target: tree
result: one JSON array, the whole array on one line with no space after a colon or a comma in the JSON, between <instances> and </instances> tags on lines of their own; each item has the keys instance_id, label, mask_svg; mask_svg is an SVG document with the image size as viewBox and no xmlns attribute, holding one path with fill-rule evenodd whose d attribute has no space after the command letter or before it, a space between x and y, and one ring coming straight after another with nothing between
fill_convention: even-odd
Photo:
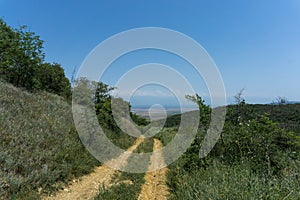
<instances>
[{"instance_id":1,"label":"tree","mask_svg":"<svg viewBox=\"0 0 300 200\"><path fill-rule=\"evenodd\" d=\"M238 125L247 121L248 120L253 118L253 110L248 105L245 100L243 96L244 88L243 88L234 96L235 100L235 104L229 107L227 117L227 119L233 123L233 124Z\"/></svg>"},{"instance_id":2,"label":"tree","mask_svg":"<svg viewBox=\"0 0 300 200\"><path fill-rule=\"evenodd\" d=\"M19 51L19 34L16 32L10 27L1 19L0 20L0 74L2 78L3 79L10 82L12 78L13 74L13 70L16 65L17 60L17 56L16 55Z\"/></svg>"},{"instance_id":3,"label":"tree","mask_svg":"<svg viewBox=\"0 0 300 200\"><path fill-rule=\"evenodd\" d=\"M96 112L98 115L100 111L103 106L104 103L108 101L111 101L111 96L110 92L114 90L115 88L101 82L94 83L95 91L95 104Z\"/></svg>"},{"instance_id":4,"label":"tree","mask_svg":"<svg viewBox=\"0 0 300 200\"><path fill-rule=\"evenodd\" d=\"M234 96L235 99L235 103L238 104L245 104L245 99L243 97L243 93L245 89L243 88Z\"/></svg>"},{"instance_id":5,"label":"tree","mask_svg":"<svg viewBox=\"0 0 300 200\"><path fill-rule=\"evenodd\" d=\"M273 102L273 104L283 105L288 104L288 102L287 98L279 96L276 98L276 102Z\"/></svg>"},{"instance_id":6,"label":"tree","mask_svg":"<svg viewBox=\"0 0 300 200\"><path fill-rule=\"evenodd\" d=\"M44 63L43 42L34 32L29 31L26 26L22 26L18 29L14 29L9 26L0 18L0 77L4 80L18 87L26 88L28 91L43 90L68 98L71 96L71 88L69 80L65 76L63 69L59 64L55 63L54 64Z\"/></svg>"},{"instance_id":7,"label":"tree","mask_svg":"<svg viewBox=\"0 0 300 200\"><path fill-rule=\"evenodd\" d=\"M28 31L26 26L22 26L18 29L13 29L6 24L1 18L0 21L0 52L1 56L0 65L0 69L3 79L13 84L18 87L23 87L29 90L34 90L38 84L38 81L35 76L36 68L42 63L44 59L43 46L43 41L33 32Z\"/></svg>"},{"instance_id":8,"label":"tree","mask_svg":"<svg viewBox=\"0 0 300 200\"><path fill-rule=\"evenodd\" d=\"M205 101L197 94L193 95L185 95L186 99L191 101L198 105L198 106L200 113L201 117L200 118L200 125L203 125L207 128L209 125L211 113L211 108L207 105L205 105Z\"/></svg>"},{"instance_id":9,"label":"tree","mask_svg":"<svg viewBox=\"0 0 300 200\"><path fill-rule=\"evenodd\" d=\"M70 99L71 95L71 88L70 81L66 77L63 69L60 64L56 63L51 64L49 63L42 63L36 70L36 78L37 82L36 89L42 90L59 95L67 99Z\"/></svg>"}]
</instances>

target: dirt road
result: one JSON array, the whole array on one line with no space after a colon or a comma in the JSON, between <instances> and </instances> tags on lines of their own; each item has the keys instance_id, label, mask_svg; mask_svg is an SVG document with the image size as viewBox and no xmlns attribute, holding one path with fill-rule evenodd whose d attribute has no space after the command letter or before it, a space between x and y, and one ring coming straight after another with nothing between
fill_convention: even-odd
<instances>
[{"instance_id":1,"label":"dirt road","mask_svg":"<svg viewBox=\"0 0 300 200\"><path fill-rule=\"evenodd\" d=\"M151 172L146 173L144 178L146 182L144 183L142 187L141 192L138 198L140 200L162 200L167 199L168 192L168 188L166 184L166 181L167 167ZM150 170L157 166L164 164L164 159L162 153L157 153L159 154L153 154L151 158L149 167L147 168ZM160 150L163 146L161 142L159 140L155 139L154 138L153 152Z\"/></svg>"},{"instance_id":2,"label":"dirt road","mask_svg":"<svg viewBox=\"0 0 300 200\"><path fill-rule=\"evenodd\" d=\"M108 186L110 181L110 179L114 172L116 172L115 170L111 168L104 165L99 167L98 167L91 173L80 178L80 180L77 180L73 182L67 187L63 190L59 191L58 193L53 196L44 197L43 199L46 200L80 200L93 199L97 194L100 185ZM134 145L129 148L125 153L120 156L122 161L123 161L122 164L126 164L126 159L130 156L130 152L134 151L139 145L143 142L144 138L139 138L135 141ZM110 162L115 163L115 159Z\"/></svg>"}]
</instances>

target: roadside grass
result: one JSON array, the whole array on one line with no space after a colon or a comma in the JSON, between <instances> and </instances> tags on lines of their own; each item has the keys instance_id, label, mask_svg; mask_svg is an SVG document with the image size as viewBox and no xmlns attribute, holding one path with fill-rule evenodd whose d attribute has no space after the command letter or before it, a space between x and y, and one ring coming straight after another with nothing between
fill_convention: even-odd
<instances>
[{"instance_id":1,"label":"roadside grass","mask_svg":"<svg viewBox=\"0 0 300 200\"><path fill-rule=\"evenodd\" d=\"M118 172L114 174L114 176L111 181L111 186L106 188L107 187L101 186L99 189L99 193L95 199L96 200L105 200L105 199L109 200L113 199L120 200L130 200L137 199L141 191L141 187L144 183L145 181L144 179L145 173L140 173ZM139 153L152 152L153 146L153 139L151 138L145 138L145 139L137 148L134 152ZM131 166L138 165L147 170L150 158L148 162L138 162L138 161L134 159L134 156L130 156L127 161Z\"/></svg>"},{"instance_id":2,"label":"roadside grass","mask_svg":"<svg viewBox=\"0 0 300 200\"><path fill-rule=\"evenodd\" d=\"M74 127L70 105L62 98L58 96L43 92L33 94L14 87L12 85L0 82L0 167L0 196L4 199L39 199L39 195L44 192L47 193L57 189L61 189L62 185L75 178L90 172L99 162L90 155L83 146Z\"/></svg>"},{"instance_id":3,"label":"roadside grass","mask_svg":"<svg viewBox=\"0 0 300 200\"><path fill-rule=\"evenodd\" d=\"M0 195L1 199L39 199L41 195L46 195L63 188L67 183L76 178L91 172L94 168L100 164L86 149L83 145L74 125L71 105L65 101L62 97L44 92L40 92L30 93L6 83L0 81L0 186ZM135 138L128 135L119 130L114 131L103 128L104 132L111 142L123 149L127 149L134 143Z\"/></svg>"},{"instance_id":4,"label":"roadside grass","mask_svg":"<svg viewBox=\"0 0 300 200\"><path fill-rule=\"evenodd\" d=\"M176 127L167 127L169 128L164 128L158 133L153 137L156 138L160 140L165 147L167 145L171 142L175 136L178 130L178 128Z\"/></svg>"},{"instance_id":5,"label":"roadside grass","mask_svg":"<svg viewBox=\"0 0 300 200\"><path fill-rule=\"evenodd\" d=\"M256 166L251 157L244 156L238 161L233 162L224 160L223 154L220 155L214 151L220 150L220 146L205 158L200 159L198 155L199 148L195 143L176 161L168 166L169 170L167 176L167 183L170 189L170 194L168 199L221 199L290 199L299 199L300 195L300 160L296 158L290 157L289 151L281 150L279 161L285 163L278 173L274 173L268 174L261 170L257 170L259 165ZM163 135L158 134L157 136L165 145L169 143L176 133L176 129L167 129L162 130ZM201 135L199 132L197 135Z\"/></svg>"},{"instance_id":6,"label":"roadside grass","mask_svg":"<svg viewBox=\"0 0 300 200\"><path fill-rule=\"evenodd\" d=\"M119 131L114 131L106 129L103 129L106 136L113 144L123 149L124 150L126 150L133 145L136 139L136 138L127 134L122 132L123 131L117 130Z\"/></svg>"},{"instance_id":7,"label":"roadside grass","mask_svg":"<svg viewBox=\"0 0 300 200\"><path fill-rule=\"evenodd\" d=\"M291 199L289 200L299 199L300 195L300 183L297 177L298 172L289 172L285 175L280 177L276 176L267 177L253 172L250 166L251 166L247 161L234 165L227 165L215 160L212 165L208 166L206 169L202 168L196 169L190 172L185 171L181 169L174 163L168 176L168 185L173 189L169 199L238 199L244 199L246 200L251 199L255 200L256 199Z\"/></svg>"}]
</instances>

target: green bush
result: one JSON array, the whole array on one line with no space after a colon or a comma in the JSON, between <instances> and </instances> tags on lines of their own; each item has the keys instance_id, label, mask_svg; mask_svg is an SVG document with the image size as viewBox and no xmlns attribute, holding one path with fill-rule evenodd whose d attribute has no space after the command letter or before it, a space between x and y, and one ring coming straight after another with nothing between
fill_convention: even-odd
<instances>
[{"instance_id":1,"label":"green bush","mask_svg":"<svg viewBox=\"0 0 300 200\"><path fill-rule=\"evenodd\" d=\"M228 163L241 162L239 161L245 158L253 163L253 169L258 170L262 170L268 173L277 173L284 168L297 156L295 152L299 152L300 147L299 144L299 138L295 133L288 132L281 128L280 128L278 124L270 120L266 114L255 119L240 122L236 125L231 124L230 122L226 123L222 135L222 140L218 143L219 149L217 146L213 153L218 154ZM223 151L215 152L222 148L223 148Z\"/></svg>"}]
</instances>

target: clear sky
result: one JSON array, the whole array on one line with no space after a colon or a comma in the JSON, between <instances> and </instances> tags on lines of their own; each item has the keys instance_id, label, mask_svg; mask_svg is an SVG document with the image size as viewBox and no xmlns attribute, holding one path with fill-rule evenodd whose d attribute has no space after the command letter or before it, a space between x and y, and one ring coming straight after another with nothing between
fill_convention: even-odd
<instances>
[{"instance_id":1,"label":"clear sky","mask_svg":"<svg viewBox=\"0 0 300 200\"><path fill-rule=\"evenodd\" d=\"M269 103L278 96L283 96L292 101L300 101L300 0L294 0L196 0L181 1L177 0L151 0L103 1L99 0L91 1L25 0L0 0L0 15L10 26L15 27L26 25L44 40L44 50L46 54L46 61L61 63L68 77L70 77L74 68L78 68L91 50L102 41L115 34L129 29L143 27L163 27L182 32L194 39L204 47L216 63L223 78L228 98L228 103L232 102L233 97L241 88L245 88L245 97L248 102L255 103ZM147 62L160 62L160 56L155 52L144 52L124 59L120 64L130 66ZM195 78L187 77L197 92L205 96L206 94L203 84ZM108 73L108 77L122 72L116 64ZM182 72L191 77L193 72L186 67ZM145 91L155 91L154 87L144 87ZM170 56L161 54L161 58L168 60ZM169 65L179 65L180 61L176 62L173 60ZM111 80L107 77L106 82L112 84ZM148 92L140 92L141 95Z\"/></svg>"}]
</instances>

